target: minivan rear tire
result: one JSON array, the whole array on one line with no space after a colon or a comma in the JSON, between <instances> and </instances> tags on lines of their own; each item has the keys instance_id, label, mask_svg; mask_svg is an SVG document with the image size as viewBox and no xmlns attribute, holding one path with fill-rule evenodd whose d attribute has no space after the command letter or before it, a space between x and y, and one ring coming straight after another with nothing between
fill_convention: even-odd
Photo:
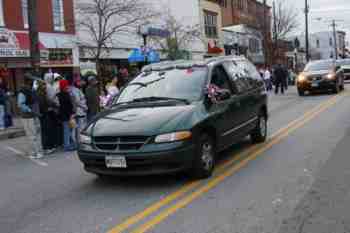
<instances>
[{"instance_id":1,"label":"minivan rear tire","mask_svg":"<svg viewBox=\"0 0 350 233\"><path fill-rule=\"evenodd\" d=\"M212 137L205 133L201 135L197 143L196 149L196 153L192 169L193 169L191 173L194 178L199 179L204 179L212 176L213 171L215 166L215 151L216 153L215 145L214 141Z\"/></svg>"},{"instance_id":2,"label":"minivan rear tire","mask_svg":"<svg viewBox=\"0 0 350 233\"><path fill-rule=\"evenodd\" d=\"M261 112L258 117L257 125L256 126L254 130L250 134L252 142L255 144L265 142L267 137L267 117Z\"/></svg>"}]
</instances>

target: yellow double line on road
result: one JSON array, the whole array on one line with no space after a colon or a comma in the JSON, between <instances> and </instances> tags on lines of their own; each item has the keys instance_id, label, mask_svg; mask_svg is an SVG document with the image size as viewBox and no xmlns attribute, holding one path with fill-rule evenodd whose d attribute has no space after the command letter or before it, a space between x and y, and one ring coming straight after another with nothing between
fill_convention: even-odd
<instances>
[{"instance_id":1,"label":"yellow double line on road","mask_svg":"<svg viewBox=\"0 0 350 233\"><path fill-rule=\"evenodd\" d=\"M249 164L249 162L256 159L260 155L270 149L274 145L279 143L291 133L305 125L306 123L320 114L336 103L343 95L333 97L307 112L299 118L293 121L283 128L274 133L266 143L260 145L256 145L240 153L233 158L222 163L218 166L214 173L214 177L207 182L203 181L195 181L184 184L181 188L174 192L135 215L130 217L109 231L108 233L120 233L124 232L133 226L139 223L166 206L178 199L180 199L163 211L162 211L139 227L132 231L134 233L143 233L148 231L179 210L183 208L222 182L228 177L232 175L244 167Z\"/></svg>"}]
</instances>

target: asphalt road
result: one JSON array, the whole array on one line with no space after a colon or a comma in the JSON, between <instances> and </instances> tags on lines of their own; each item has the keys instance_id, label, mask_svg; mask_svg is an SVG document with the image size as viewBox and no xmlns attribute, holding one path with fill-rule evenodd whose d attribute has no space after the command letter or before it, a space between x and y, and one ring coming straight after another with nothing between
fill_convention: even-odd
<instances>
[{"instance_id":1,"label":"asphalt road","mask_svg":"<svg viewBox=\"0 0 350 233\"><path fill-rule=\"evenodd\" d=\"M348 212L350 205L350 112L350 91L346 91L340 95L314 95L301 98L297 96L295 88L291 88L285 96L270 96L269 142L255 147L245 140L223 153L218 167L213 178L201 181L192 181L184 175L114 179L104 181L84 172L75 154L59 153L47 157L41 160L30 160L24 156L27 145L25 138L4 141L0 141L0 233L92 233L109 232L200 233L253 233L257 232L306 233L350 233L350 216Z\"/></svg>"}]
</instances>

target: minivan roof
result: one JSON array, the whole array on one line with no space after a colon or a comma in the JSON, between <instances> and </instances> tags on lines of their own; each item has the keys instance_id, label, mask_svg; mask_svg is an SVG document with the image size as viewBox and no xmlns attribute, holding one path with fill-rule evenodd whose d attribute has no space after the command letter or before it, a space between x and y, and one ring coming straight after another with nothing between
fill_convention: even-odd
<instances>
[{"instance_id":1,"label":"minivan roof","mask_svg":"<svg viewBox=\"0 0 350 233\"><path fill-rule=\"evenodd\" d=\"M166 61L160 62L158 63L145 66L142 70L144 72L159 71L177 69L186 69L196 67L203 67L211 65L215 65L216 63L228 60L233 60L237 61L242 60L246 60L246 58L242 56L218 56L220 57L209 58L201 60L184 60Z\"/></svg>"}]
</instances>

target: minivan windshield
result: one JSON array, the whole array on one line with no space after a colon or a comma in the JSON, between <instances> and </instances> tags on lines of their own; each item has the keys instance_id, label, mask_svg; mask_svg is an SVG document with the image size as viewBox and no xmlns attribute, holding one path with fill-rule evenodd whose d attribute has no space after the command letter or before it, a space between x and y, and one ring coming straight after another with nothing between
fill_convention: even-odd
<instances>
[{"instance_id":1,"label":"minivan windshield","mask_svg":"<svg viewBox=\"0 0 350 233\"><path fill-rule=\"evenodd\" d=\"M309 72L310 71L321 71L330 70L334 67L334 63L331 61L315 61L317 62L312 62L308 64L305 68L305 71Z\"/></svg>"},{"instance_id":2,"label":"minivan windshield","mask_svg":"<svg viewBox=\"0 0 350 233\"><path fill-rule=\"evenodd\" d=\"M200 100L208 74L208 67L191 67L193 68L181 69L173 69L162 71L145 72L141 74L130 83L128 85L122 92L117 101L118 105L120 103L131 102L140 99L154 98L154 97L166 99L166 98L173 99L181 99L186 100L189 102Z\"/></svg>"}]
</instances>

